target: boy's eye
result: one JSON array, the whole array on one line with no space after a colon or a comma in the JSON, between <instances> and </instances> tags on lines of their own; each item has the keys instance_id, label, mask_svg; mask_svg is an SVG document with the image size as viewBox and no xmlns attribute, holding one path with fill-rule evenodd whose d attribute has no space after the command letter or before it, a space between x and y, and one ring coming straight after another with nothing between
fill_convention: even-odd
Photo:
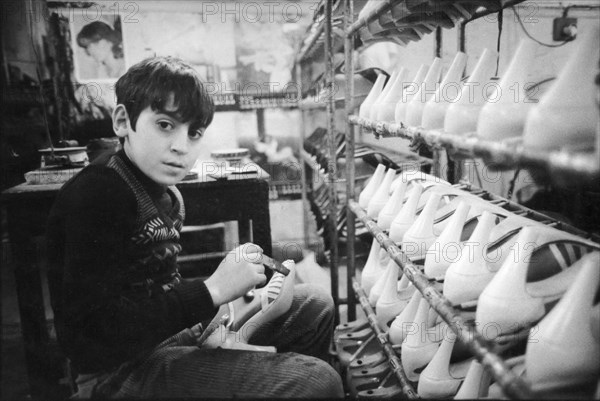
<instances>
[{"instance_id":1,"label":"boy's eye","mask_svg":"<svg viewBox=\"0 0 600 401\"><path fill-rule=\"evenodd\" d=\"M191 139L199 139L203 136L204 132L204 130L200 129L198 130L190 130L189 134L188 134Z\"/></svg>"},{"instance_id":2,"label":"boy's eye","mask_svg":"<svg viewBox=\"0 0 600 401\"><path fill-rule=\"evenodd\" d=\"M161 129L166 130L170 130L174 128L174 126L171 122L167 121L158 121L157 124Z\"/></svg>"}]
</instances>

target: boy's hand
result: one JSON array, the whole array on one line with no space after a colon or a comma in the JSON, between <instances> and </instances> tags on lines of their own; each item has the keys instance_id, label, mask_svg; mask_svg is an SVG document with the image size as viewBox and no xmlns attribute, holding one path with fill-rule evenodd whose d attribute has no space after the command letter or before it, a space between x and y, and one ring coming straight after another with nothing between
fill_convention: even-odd
<instances>
[{"instance_id":1,"label":"boy's hand","mask_svg":"<svg viewBox=\"0 0 600 401\"><path fill-rule=\"evenodd\" d=\"M262 263L262 249L257 245L250 243L246 243L234 249L227 254L216 270L205 282L206 285L212 297L214 306L219 306L238 298L256 286L266 282L265 269Z\"/></svg>"}]
</instances>

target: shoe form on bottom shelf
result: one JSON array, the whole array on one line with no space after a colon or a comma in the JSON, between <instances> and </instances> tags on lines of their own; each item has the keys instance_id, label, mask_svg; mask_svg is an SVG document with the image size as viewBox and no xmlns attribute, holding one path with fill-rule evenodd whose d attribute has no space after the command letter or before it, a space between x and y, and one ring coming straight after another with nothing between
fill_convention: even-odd
<instances>
[{"instance_id":1,"label":"shoe form on bottom shelf","mask_svg":"<svg viewBox=\"0 0 600 401\"><path fill-rule=\"evenodd\" d=\"M468 371L464 380L458 391L454 397L455 400L462 399L480 399L488 396L489 388L492 378L491 374L476 360L472 360L470 365Z\"/></svg>"},{"instance_id":2,"label":"shoe form on bottom shelf","mask_svg":"<svg viewBox=\"0 0 600 401\"><path fill-rule=\"evenodd\" d=\"M469 209L472 207L464 201L461 201L458 206L449 219L448 223L440 235L428 249L425 257L424 272L428 277L438 280L443 278L449 265L458 258L461 252L461 245L460 245L463 228L467 220Z\"/></svg>"},{"instance_id":3,"label":"shoe form on bottom shelf","mask_svg":"<svg viewBox=\"0 0 600 401\"><path fill-rule=\"evenodd\" d=\"M452 185L448 182L440 178L417 170L412 169L408 169L400 172L398 176L393 182L391 186L390 190L393 191L404 182L408 185L407 191L411 189L413 185L421 183L421 184L428 183L439 185L445 185L450 187Z\"/></svg>"},{"instance_id":4,"label":"shoe form on bottom shelf","mask_svg":"<svg viewBox=\"0 0 600 401\"><path fill-rule=\"evenodd\" d=\"M401 313L397 315L390 325L390 328L388 332L388 338L391 344L395 345L399 345L403 343L408 333L412 328L414 319L422 299L422 295L419 291L415 290L407 306L403 309Z\"/></svg>"},{"instance_id":5,"label":"shoe form on bottom shelf","mask_svg":"<svg viewBox=\"0 0 600 401\"><path fill-rule=\"evenodd\" d=\"M391 223L389 233L389 238L396 243L398 243L402 241L404 235L416 219L416 212L419 200L424 189L423 185L419 184L416 184L409 190L407 199L396 216Z\"/></svg>"},{"instance_id":6,"label":"shoe form on bottom shelf","mask_svg":"<svg viewBox=\"0 0 600 401\"><path fill-rule=\"evenodd\" d=\"M431 360L437 351L444 336L447 335L448 327L445 323L436 323L437 317L437 313L432 308L426 299L422 298L414 318L407 331L406 337L401 347L401 360L407 379L414 382L418 380L421 372Z\"/></svg>"},{"instance_id":7,"label":"shoe form on bottom shelf","mask_svg":"<svg viewBox=\"0 0 600 401\"><path fill-rule=\"evenodd\" d=\"M476 227L468 241L466 246L462 249L459 259L454 263L449 266L444 277L443 292L444 296L454 305L463 304L470 302L476 302L480 294L495 275L496 271L488 268L485 256L485 249L488 243L490 232L496 222L497 217L490 212L484 211L480 217Z\"/></svg>"},{"instance_id":8,"label":"shoe form on bottom shelf","mask_svg":"<svg viewBox=\"0 0 600 401\"><path fill-rule=\"evenodd\" d=\"M377 224L382 230L386 231L390 229L392 222L397 215L401 209L403 204L404 198L407 192L408 182L403 182L393 190L392 194L382 209L379 213L377 217Z\"/></svg>"},{"instance_id":9,"label":"shoe form on bottom shelf","mask_svg":"<svg viewBox=\"0 0 600 401\"><path fill-rule=\"evenodd\" d=\"M256 331L262 326L276 319L285 313L290 309L293 299L294 292L295 264L292 260L287 260L282 263L291 272L286 276L279 272L275 272L268 283L260 292L260 310L252 316L236 331L231 331L229 327L222 326L207 338L204 346L211 348L219 348L261 351L276 352L275 347L255 346L247 343L248 341Z\"/></svg>"},{"instance_id":10,"label":"shoe form on bottom shelf","mask_svg":"<svg viewBox=\"0 0 600 401\"><path fill-rule=\"evenodd\" d=\"M392 168L390 168L386 172L377 189L369 201L366 209L368 217L374 219L378 217L379 213L383 208L389 199L390 195L389 196L390 187L396 175L396 171Z\"/></svg>"},{"instance_id":11,"label":"shoe form on bottom shelf","mask_svg":"<svg viewBox=\"0 0 600 401\"><path fill-rule=\"evenodd\" d=\"M369 295L370 291L377 281L384 273L386 265L380 265L380 258L381 246L377 240L374 237L367 260L361 273L361 285L366 294Z\"/></svg>"},{"instance_id":12,"label":"shoe form on bottom shelf","mask_svg":"<svg viewBox=\"0 0 600 401\"><path fill-rule=\"evenodd\" d=\"M573 281L586 262L579 257L589 252L600 249L597 244L549 227L530 227L522 228L517 240L517 246L513 248L511 254L481 294L478 300L476 316L477 331L494 326L500 334L507 334L522 330L536 323L556 304Z\"/></svg>"},{"instance_id":13,"label":"shoe form on bottom shelf","mask_svg":"<svg viewBox=\"0 0 600 401\"><path fill-rule=\"evenodd\" d=\"M410 282L404 273L398 282L399 266L391 259L388 265L386 279L382 293L376 303L375 311L378 324L381 330L386 333L389 329L389 325L393 319L402 312L409 302L416 288Z\"/></svg>"},{"instance_id":14,"label":"shoe form on bottom shelf","mask_svg":"<svg viewBox=\"0 0 600 401\"><path fill-rule=\"evenodd\" d=\"M435 230L434 225L435 213L439 206L442 199L442 195L438 193L432 193L422 211L404 235L402 239L402 251L411 259L423 258L426 254L427 250L433 244L440 233Z\"/></svg>"},{"instance_id":15,"label":"shoe form on bottom shelf","mask_svg":"<svg viewBox=\"0 0 600 401\"><path fill-rule=\"evenodd\" d=\"M379 187L385 176L386 168L384 164L378 164L373 174L366 184L360 193L358 201L360 207L366 209L371 199Z\"/></svg>"},{"instance_id":16,"label":"shoe form on bottom shelf","mask_svg":"<svg viewBox=\"0 0 600 401\"><path fill-rule=\"evenodd\" d=\"M376 339L373 331L369 326L360 330L352 332L346 332L335 337L334 342L335 351L342 366L347 366L354 360L364 354L366 347L371 351L373 345L376 345ZM375 351L380 350L377 347Z\"/></svg>"},{"instance_id":17,"label":"shoe form on bottom shelf","mask_svg":"<svg viewBox=\"0 0 600 401\"><path fill-rule=\"evenodd\" d=\"M393 372L389 370L388 374L384 377L378 385L373 387L360 390L357 394L356 398L360 400L367 399L379 400L384 399L399 399L403 394L402 389L397 382L397 380Z\"/></svg>"},{"instance_id":18,"label":"shoe form on bottom shelf","mask_svg":"<svg viewBox=\"0 0 600 401\"><path fill-rule=\"evenodd\" d=\"M418 392L419 396L426 399L435 398L443 398L454 397L466 376L472 361L475 361L472 357L456 363L451 363L452 354L457 338L454 332L447 330L445 335L439 348L425 369L421 372L418 383Z\"/></svg>"},{"instance_id":19,"label":"shoe form on bottom shelf","mask_svg":"<svg viewBox=\"0 0 600 401\"><path fill-rule=\"evenodd\" d=\"M526 374L534 390L550 390L560 387L574 386L596 381L600 374L600 311L600 252L593 252L582 257L580 261L583 265L574 281L558 303L538 325L538 330L532 331L525 354Z\"/></svg>"},{"instance_id":20,"label":"shoe form on bottom shelf","mask_svg":"<svg viewBox=\"0 0 600 401\"><path fill-rule=\"evenodd\" d=\"M388 362L385 360L375 365L365 366L361 366L351 369L349 368L346 373L346 383L352 398L356 398L359 391L376 387L381 384L390 371L390 367Z\"/></svg>"}]
</instances>

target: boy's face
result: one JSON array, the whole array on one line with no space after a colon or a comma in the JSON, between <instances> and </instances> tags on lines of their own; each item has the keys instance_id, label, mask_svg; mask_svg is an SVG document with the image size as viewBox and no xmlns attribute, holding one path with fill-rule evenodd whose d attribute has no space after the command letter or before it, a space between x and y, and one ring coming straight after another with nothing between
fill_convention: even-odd
<instances>
[{"instance_id":1,"label":"boy's face","mask_svg":"<svg viewBox=\"0 0 600 401\"><path fill-rule=\"evenodd\" d=\"M164 110L152 110L150 105L141 112L136 123L136 130L132 128L128 116L126 116L126 129L116 129L117 135L125 137L124 148L127 155L136 166L146 175L158 184L165 185L173 185L182 180L194 165L199 155L201 139L205 128L190 131L190 122L184 123L178 118L173 102L172 94ZM115 110L113 117L116 128L119 111ZM118 105L122 112L126 113L124 106Z\"/></svg>"}]
</instances>

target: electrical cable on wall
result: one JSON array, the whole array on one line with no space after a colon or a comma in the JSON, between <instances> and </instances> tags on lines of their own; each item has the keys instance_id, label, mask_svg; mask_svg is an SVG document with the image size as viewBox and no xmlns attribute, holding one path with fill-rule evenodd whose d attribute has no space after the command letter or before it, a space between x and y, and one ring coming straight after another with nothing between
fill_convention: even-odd
<instances>
[{"instance_id":1,"label":"electrical cable on wall","mask_svg":"<svg viewBox=\"0 0 600 401\"><path fill-rule=\"evenodd\" d=\"M498 26L497 47L497 52L499 56L500 56L501 52L500 53L501 40L503 24L503 9L501 9L498 13ZM498 57L497 56L496 63L496 71L495 75L498 76L500 57Z\"/></svg>"},{"instance_id":2,"label":"electrical cable on wall","mask_svg":"<svg viewBox=\"0 0 600 401\"><path fill-rule=\"evenodd\" d=\"M531 35L527 30L520 16L515 7L516 6L511 6L512 9L519 23L527 37L528 37L532 40L543 46L550 47L560 47L570 42L571 42L571 40L567 40L562 42L558 44L550 44L542 42Z\"/></svg>"}]
</instances>

